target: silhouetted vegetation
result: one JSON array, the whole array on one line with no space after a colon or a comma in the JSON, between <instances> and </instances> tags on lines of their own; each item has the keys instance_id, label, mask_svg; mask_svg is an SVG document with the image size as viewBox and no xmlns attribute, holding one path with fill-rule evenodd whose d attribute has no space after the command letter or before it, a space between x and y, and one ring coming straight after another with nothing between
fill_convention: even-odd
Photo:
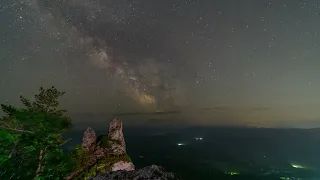
<instances>
[{"instance_id":1,"label":"silhouetted vegetation","mask_svg":"<svg viewBox=\"0 0 320 180\"><path fill-rule=\"evenodd\" d=\"M64 152L60 147L70 139L64 139L62 134L71 128L71 119L63 114L67 111L59 108L59 98L66 93L59 91L54 87L47 89L41 87L38 94L35 95L34 100L30 100L22 96L19 97L24 107L19 108L9 105L1 104L2 109L6 115L0 119L0 179L32 179L36 180L65 179L87 179L97 174L106 170L110 170L111 165L119 160L126 161L131 161L127 155L115 156L108 156L91 165L89 155L83 149L81 145L76 145L71 153ZM108 148L110 139L106 136L99 137L98 145L104 148ZM78 171L81 173L74 175Z\"/></svg>"},{"instance_id":2,"label":"silhouetted vegetation","mask_svg":"<svg viewBox=\"0 0 320 180\"><path fill-rule=\"evenodd\" d=\"M24 107L22 108L17 108L13 106L1 104L1 108L7 114L0 119L0 179L34 179L38 180L43 179L62 179L70 173L73 168L71 159L69 159L67 154L59 147L69 140L63 138L62 134L68 130L71 126L71 119L63 114L67 111L59 108L59 98L65 93L59 91L54 87L47 89L41 87L38 94L35 95L34 100L30 100L20 95L20 99Z\"/></svg>"}]
</instances>

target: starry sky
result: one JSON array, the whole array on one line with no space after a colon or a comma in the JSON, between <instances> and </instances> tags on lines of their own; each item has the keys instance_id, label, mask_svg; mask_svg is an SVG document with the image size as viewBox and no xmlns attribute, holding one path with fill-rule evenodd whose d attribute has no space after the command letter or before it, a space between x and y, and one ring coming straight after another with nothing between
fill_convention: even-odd
<instances>
[{"instance_id":1,"label":"starry sky","mask_svg":"<svg viewBox=\"0 0 320 180\"><path fill-rule=\"evenodd\" d=\"M240 125L266 127L317 127L320 123L320 1L314 0L147 0L0 0L0 103L19 104L19 95L30 97L37 92L40 86L49 87L53 85L66 94L61 103L70 113L99 113L114 114L118 116L132 116L137 115L155 122L175 122L197 124Z\"/></svg>"}]
</instances>

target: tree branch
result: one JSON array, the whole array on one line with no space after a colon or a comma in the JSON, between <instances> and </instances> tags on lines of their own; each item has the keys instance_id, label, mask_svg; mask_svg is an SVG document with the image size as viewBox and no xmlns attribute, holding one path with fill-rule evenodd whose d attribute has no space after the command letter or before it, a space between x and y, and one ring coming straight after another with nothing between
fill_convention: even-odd
<instances>
[{"instance_id":1,"label":"tree branch","mask_svg":"<svg viewBox=\"0 0 320 180\"><path fill-rule=\"evenodd\" d=\"M70 175L71 176L66 177L66 180L71 180L78 176L80 173L89 168L93 166L97 161L98 160L96 160L92 162L87 164L86 166L83 166L79 168Z\"/></svg>"},{"instance_id":2,"label":"tree branch","mask_svg":"<svg viewBox=\"0 0 320 180\"><path fill-rule=\"evenodd\" d=\"M37 167L35 179L41 175L43 171L43 165L42 161L43 163L43 158L45 153L48 146L43 149L41 149L39 154L38 161L38 167Z\"/></svg>"},{"instance_id":3,"label":"tree branch","mask_svg":"<svg viewBox=\"0 0 320 180\"><path fill-rule=\"evenodd\" d=\"M83 166L75 170L72 174L67 177L66 176L66 180L71 180L78 176L80 174L85 170L90 168L95 165L98 161L105 157L105 156L98 157L92 156L91 156L87 162L86 165Z\"/></svg>"},{"instance_id":4,"label":"tree branch","mask_svg":"<svg viewBox=\"0 0 320 180\"><path fill-rule=\"evenodd\" d=\"M64 142L59 145L60 146L62 146L71 140L73 139L70 138L64 141Z\"/></svg>"},{"instance_id":5,"label":"tree branch","mask_svg":"<svg viewBox=\"0 0 320 180\"><path fill-rule=\"evenodd\" d=\"M7 126L11 126L6 122L2 121L1 123L6 125Z\"/></svg>"},{"instance_id":6,"label":"tree branch","mask_svg":"<svg viewBox=\"0 0 320 180\"><path fill-rule=\"evenodd\" d=\"M0 129L5 129L11 131L22 133L29 133L33 134L34 132L21 129L10 128L8 127L0 126Z\"/></svg>"},{"instance_id":7,"label":"tree branch","mask_svg":"<svg viewBox=\"0 0 320 180\"><path fill-rule=\"evenodd\" d=\"M14 153L15 153L18 142L16 142L12 150L11 151L11 152L8 157L8 159L10 159Z\"/></svg>"}]
</instances>

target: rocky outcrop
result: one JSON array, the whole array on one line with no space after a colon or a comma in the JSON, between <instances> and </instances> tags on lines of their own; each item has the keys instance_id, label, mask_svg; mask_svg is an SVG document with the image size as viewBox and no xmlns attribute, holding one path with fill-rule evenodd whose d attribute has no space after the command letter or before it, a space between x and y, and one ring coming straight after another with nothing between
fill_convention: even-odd
<instances>
[{"instance_id":1,"label":"rocky outcrop","mask_svg":"<svg viewBox=\"0 0 320 180\"><path fill-rule=\"evenodd\" d=\"M142 169L136 170L134 166L126 152L126 146L124 137L122 129L122 122L118 119L113 119L110 123L108 136L104 135L97 137L95 132L92 128L88 127L85 131L82 140L82 145L76 148L76 158L79 162L78 167L66 180L76 179L87 180L133 180L174 180L174 174L166 172L160 167L154 165L146 167Z\"/></svg>"},{"instance_id":2,"label":"rocky outcrop","mask_svg":"<svg viewBox=\"0 0 320 180\"><path fill-rule=\"evenodd\" d=\"M178 180L173 173L171 173L165 172L163 168L155 165L145 167L141 169L133 171L118 171L105 173L101 173L96 176L89 179L90 180Z\"/></svg>"},{"instance_id":3,"label":"rocky outcrop","mask_svg":"<svg viewBox=\"0 0 320 180\"><path fill-rule=\"evenodd\" d=\"M82 143L81 145L86 152L89 153L93 153L96 148L96 142L97 138L95 132L92 128L88 127L85 131L82 139Z\"/></svg>"},{"instance_id":4,"label":"rocky outcrop","mask_svg":"<svg viewBox=\"0 0 320 180\"><path fill-rule=\"evenodd\" d=\"M78 147L76 154L82 154L78 158L81 163L85 162L86 163L77 165L79 168L72 173L67 179L79 179L78 177L82 177L80 179L87 179L101 172L124 171L133 171L135 168L129 157L126 153L126 147L122 130L122 122L117 119L113 119L110 123L109 131L109 135L104 135L97 137L95 132L92 128L88 127L85 131L82 139L82 143L80 147Z\"/></svg>"},{"instance_id":5,"label":"rocky outcrop","mask_svg":"<svg viewBox=\"0 0 320 180\"><path fill-rule=\"evenodd\" d=\"M111 121L109 126L108 141L109 147L108 151L109 155L118 156L126 155L126 146L123 133L122 125L122 121L116 118ZM116 171L121 170L130 171L134 170L134 166L132 162L128 161L119 161L115 163L114 163L111 168L111 171Z\"/></svg>"},{"instance_id":6,"label":"rocky outcrop","mask_svg":"<svg viewBox=\"0 0 320 180\"><path fill-rule=\"evenodd\" d=\"M127 153L126 152L126 146L123 134L122 126L122 122L118 119L114 118L110 123L109 130L108 138L109 136L110 149L110 153L115 155L119 155Z\"/></svg>"}]
</instances>

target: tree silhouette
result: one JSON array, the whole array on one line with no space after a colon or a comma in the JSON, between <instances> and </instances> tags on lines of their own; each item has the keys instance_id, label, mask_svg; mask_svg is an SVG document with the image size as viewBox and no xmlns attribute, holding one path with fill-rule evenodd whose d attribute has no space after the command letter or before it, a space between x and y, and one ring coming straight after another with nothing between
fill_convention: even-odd
<instances>
[{"instance_id":1,"label":"tree silhouette","mask_svg":"<svg viewBox=\"0 0 320 180\"><path fill-rule=\"evenodd\" d=\"M38 94L36 94L33 101L32 101L20 95L20 99L25 108L18 108L8 105L1 104L1 108L7 114L0 119L0 179L61 179L72 169L68 164L66 155L59 147L68 141L62 137L62 134L71 127L71 119L63 114L67 111L63 109L59 109L59 98L65 94L64 92L60 92L54 87L47 89L41 87Z\"/></svg>"}]
</instances>

